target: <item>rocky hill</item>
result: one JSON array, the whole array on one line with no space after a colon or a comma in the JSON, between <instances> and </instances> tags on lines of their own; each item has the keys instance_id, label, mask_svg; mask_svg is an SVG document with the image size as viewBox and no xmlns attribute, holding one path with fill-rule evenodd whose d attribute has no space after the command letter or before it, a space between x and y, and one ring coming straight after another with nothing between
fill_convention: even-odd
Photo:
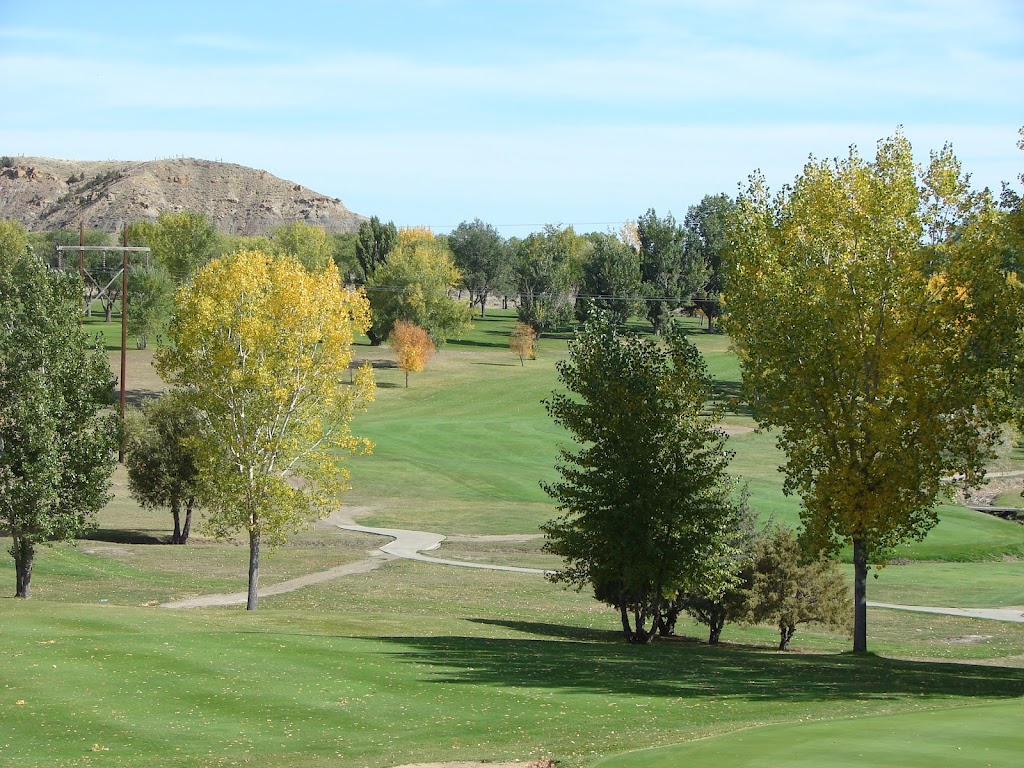
<instances>
[{"instance_id":1,"label":"rocky hill","mask_svg":"<svg viewBox=\"0 0 1024 768\"><path fill-rule=\"evenodd\" d=\"M263 171L239 165L194 159L174 159L143 162L117 161L75 161L23 156L0 160L0 219L15 219L31 231L46 231L78 227L81 220L86 227L117 233L127 221L155 220L160 212L190 210L206 214L223 234L252 236L265 234L275 226L300 220L336 232L354 232L365 218L349 211L339 199L326 196Z\"/></svg>"}]
</instances>

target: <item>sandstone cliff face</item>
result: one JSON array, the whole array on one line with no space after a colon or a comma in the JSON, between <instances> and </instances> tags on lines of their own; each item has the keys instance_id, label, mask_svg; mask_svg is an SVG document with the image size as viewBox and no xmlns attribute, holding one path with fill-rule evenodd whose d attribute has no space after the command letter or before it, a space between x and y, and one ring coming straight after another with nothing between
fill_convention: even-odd
<instances>
[{"instance_id":1,"label":"sandstone cliff face","mask_svg":"<svg viewBox=\"0 0 1024 768\"><path fill-rule=\"evenodd\" d=\"M156 219L160 212L189 210L206 214L223 234L253 236L266 234L275 226L300 220L332 232L354 232L365 218L348 210L340 201L263 171L239 165L192 159L175 159L144 162L114 161L73 161L34 157L5 158L0 173L0 218L20 221L30 232L77 228L81 220L87 228L116 232L129 222Z\"/></svg>"}]
</instances>

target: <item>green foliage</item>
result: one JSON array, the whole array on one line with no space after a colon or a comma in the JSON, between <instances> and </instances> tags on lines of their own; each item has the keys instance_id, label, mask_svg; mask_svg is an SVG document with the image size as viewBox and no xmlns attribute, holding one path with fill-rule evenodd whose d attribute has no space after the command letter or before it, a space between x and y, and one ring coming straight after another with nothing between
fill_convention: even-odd
<instances>
[{"instance_id":1,"label":"green foliage","mask_svg":"<svg viewBox=\"0 0 1024 768\"><path fill-rule=\"evenodd\" d=\"M798 625L811 622L824 626L849 631L852 624L852 603L847 585L835 561L822 556L807 563L798 539L788 528L774 527L760 539L755 550L751 594L751 620L758 622L772 622L778 626L780 634L779 650L787 650Z\"/></svg>"},{"instance_id":2,"label":"green foliage","mask_svg":"<svg viewBox=\"0 0 1024 768\"><path fill-rule=\"evenodd\" d=\"M485 316L486 303L489 295L507 284L510 277L510 252L506 242L492 225L476 219L471 223L463 222L445 238L454 256L454 261L462 276L462 284L470 291L473 301L480 305L481 317Z\"/></svg>"},{"instance_id":3,"label":"green foliage","mask_svg":"<svg viewBox=\"0 0 1024 768\"><path fill-rule=\"evenodd\" d=\"M184 282L213 256L219 241L214 225L204 214L188 211L177 212L163 211L154 222L139 222L129 226L129 238L132 244L148 245L152 250L152 255L157 264L163 267L172 278L179 282Z\"/></svg>"},{"instance_id":4,"label":"green foliage","mask_svg":"<svg viewBox=\"0 0 1024 768\"><path fill-rule=\"evenodd\" d=\"M400 244L374 272L366 284L373 321L367 335L375 345L389 337L395 322L399 320L410 322L426 330L437 347L443 346L448 338L458 338L469 327L472 313L468 306L451 298L450 293L459 282L459 274L444 243L432 237L414 237Z\"/></svg>"},{"instance_id":5,"label":"green foliage","mask_svg":"<svg viewBox=\"0 0 1024 768\"><path fill-rule=\"evenodd\" d=\"M730 481L725 472L730 456L724 448L725 436L715 428L715 418L702 413L711 385L698 351L676 330L669 330L666 348L634 334L620 332L613 320L599 315L586 324L569 346L570 358L558 364L559 376L568 393L555 392L545 404L554 421L568 429L580 447L576 452L561 450L560 481L541 485L557 502L563 516L542 526L549 539L544 550L565 558L565 565L551 579L580 588L591 584L597 598L618 608L627 640L648 643L655 630L646 624L660 615L666 598L682 590L712 592L731 575L727 566L730 547Z\"/></svg>"},{"instance_id":6,"label":"green foliage","mask_svg":"<svg viewBox=\"0 0 1024 768\"><path fill-rule=\"evenodd\" d=\"M662 333L669 326L672 311L688 303L692 295L704 285L709 275L709 271L700 250L689 247L686 229L677 224L671 213L664 217L658 217L653 208L637 220L637 231L640 247L640 264L642 281L648 299L647 313L656 334Z\"/></svg>"},{"instance_id":7,"label":"green foliage","mask_svg":"<svg viewBox=\"0 0 1024 768\"><path fill-rule=\"evenodd\" d=\"M104 409L112 400L112 379L104 350L91 345L79 322L81 315L81 288L79 280L50 270L28 250L24 230L16 223L0 220L0 356L0 509L0 525L12 538L11 552L15 561L17 597L29 597L36 545L76 537L92 524L94 513L105 504L118 436L117 419Z\"/></svg>"},{"instance_id":8,"label":"green foliage","mask_svg":"<svg viewBox=\"0 0 1024 768\"><path fill-rule=\"evenodd\" d=\"M718 644L723 628L727 622L746 621L750 619L756 550L763 535L757 524L757 516L749 504L749 488L745 485L726 518L729 549L719 551L716 555L720 562L715 565L725 576L709 588L681 590L666 607L659 630L666 634L673 634L678 615L684 611L709 629L708 644Z\"/></svg>"},{"instance_id":9,"label":"green foliage","mask_svg":"<svg viewBox=\"0 0 1024 768\"><path fill-rule=\"evenodd\" d=\"M960 472L969 487L978 484L1008 412L1004 372L1018 346L1020 287L1001 272L993 200L988 192L973 193L948 147L933 155L927 168L916 168L908 140L899 134L880 143L874 162L866 162L852 149L847 159L830 163L811 160L794 183L773 197L757 175L738 202L733 239L735 249L728 272L728 327L742 363L744 392L761 426L776 427L778 444L786 454L786 493L800 493L805 540L814 548L832 552L845 542L854 544L856 603L855 650L866 650L864 583L869 556L880 560L898 541L923 537L935 523L935 505L945 476Z\"/></svg>"},{"instance_id":10,"label":"green foliage","mask_svg":"<svg viewBox=\"0 0 1024 768\"><path fill-rule=\"evenodd\" d=\"M393 221L383 225L377 217L373 216L369 221L365 221L360 224L355 245L355 254L362 272L362 278L368 281L379 267L386 262L391 252L398 244L398 233Z\"/></svg>"},{"instance_id":11,"label":"green foliage","mask_svg":"<svg viewBox=\"0 0 1024 768\"><path fill-rule=\"evenodd\" d=\"M151 338L159 342L165 334L174 310L174 300L175 282L163 267L155 265L147 268L142 266L130 268L128 274L129 309L127 323L127 333L136 336L136 344L139 349L146 349Z\"/></svg>"},{"instance_id":12,"label":"green foliage","mask_svg":"<svg viewBox=\"0 0 1024 768\"><path fill-rule=\"evenodd\" d=\"M724 286L723 273L725 257L729 246L729 231L730 223L735 214L736 203L727 194L722 193L715 195L705 195L698 204L689 207L683 222L689 233L687 247L698 254L700 261L705 264L709 272L707 281L699 291L707 296L716 296L722 293Z\"/></svg>"},{"instance_id":13,"label":"green foliage","mask_svg":"<svg viewBox=\"0 0 1024 768\"><path fill-rule=\"evenodd\" d=\"M641 280L639 253L612 234L592 233L586 236L593 248L582 267L581 298L577 301L576 318L585 321L595 309L613 315L621 323L625 323L632 316L645 313L646 307L643 300L644 290Z\"/></svg>"},{"instance_id":14,"label":"green foliage","mask_svg":"<svg viewBox=\"0 0 1024 768\"><path fill-rule=\"evenodd\" d=\"M303 221L296 221L276 227L271 231L271 249L274 254L291 256L299 261L308 270L322 270L329 261L333 261L334 252L333 243L322 227L311 225Z\"/></svg>"},{"instance_id":15,"label":"green foliage","mask_svg":"<svg viewBox=\"0 0 1024 768\"><path fill-rule=\"evenodd\" d=\"M129 416L126 422L125 461L131 495L143 508L169 508L173 521L172 544L187 544L191 527L192 515L200 492L198 443L202 438L202 420L184 396L172 390L151 401ZM184 509L184 525L180 518Z\"/></svg>"},{"instance_id":16,"label":"green foliage","mask_svg":"<svg viewBox=\"0 0 1024 768\"><path fill-rule=\"evenodd\" d=\"M511 242L513 279L518 295L518 314L520 321L529 325L540 333L572 321L574 300L582 273L582 268L591 247L586 238L576 234L572 227L560 228L548 224L542 233L533 233L524 239Z\"/></svg>"},{"instance_id":17,"label":"green foliage","mask_svg":"<svg viewBox=\"0 0 1024 768\"><path fill-rule=\"evenodd\" d=\"M354 283L361 272L361 267L357 255L358 233L333 233L329 236L332 250L332 257L345 283Z\"/></svg>"}]
</instances>

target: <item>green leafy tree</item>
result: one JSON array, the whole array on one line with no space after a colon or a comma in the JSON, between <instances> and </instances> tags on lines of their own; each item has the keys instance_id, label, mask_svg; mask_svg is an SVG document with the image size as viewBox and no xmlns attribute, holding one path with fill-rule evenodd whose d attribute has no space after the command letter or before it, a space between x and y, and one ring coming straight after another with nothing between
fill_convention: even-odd
<instances>
[{"instance_id":1,"label":"green leafy tree","mask_svg":"<svg viewBox=\"0 0 1024 768\"><path fill-rule=\"evenodd\" d=\"M485 317L485 310L488 297L496 290L508 282L510 263L509 250L506 242L492 225L476 219L471 223L463 222L447 236L448 245L454 255L454 261L462 276L463 283L470 292L472 301L480 305L481 317Z\"/></svg>"},{"instance_id":2,"label":"green leafy tree","mask_svg":"<svg viewBox=\"0 0 1024 768\"><path fill-rule=\"evenodd\" d=\"M691 251L693 261L702 263L708 268L708 276L704 285L697 290L692 300L694 304L708 319L710 331L714 329L714 324L720 309L720 296L724 289L723 272L725 258L729 245L729 226L735 214L735 201L725 194L706 195L699 203L689 208L683 222L689 234L686 247Z\"/></svg>"},{"instance_id":3,"label":"green leafy tree","mask_svg":"<svg viewBox=\"0 0 1024 768\"><path fill-rule=\"evenodd\" d=\"M686 229L677 224L673 216L659 217L653 208L637 220L637 235L639 240L641 275L647 298L647 313L656 334L661 334L670 323L673 310L686 305L693 294L707 282L709 271L699 250L689 246Z\"/></svg>"},{"instance_id":4,"label":"green leafy tree","mask_svg":"<svg viewBox=\"0 0 1024 768\"><path fill-rule=\"evenodd\" d=\"M354 283L361 272L361 267L356 252L358 237L357 232L349 232L345 233L330 233L330 238L333 258L344 281L350 283Z\"/></svg>"},{"instance_id":5,"label":"green leafy tree","mask_svg":"<svg viewBox=\"0 0 1024 768\"><path fill-rule=\"evenodd\" d=\"M773 428L785 456L785 492L801 494L804 537L813 550L832 552L847 542L853 545L855 596L854 652L866 652L866 578L869 562L883 560L888 549L900 541L922 538L936 522L935 507L945 477L961 472L966 486L977 486L1008 413L1004 370L1017 349L1021 287L1001 271L994 204L988 191L973 192L948 146L932 155L927 167L916 167L909 142L899 134L880 142L874 161L863 160L853 148L847 158L830 162L810 161L793 185L772 196L758 175L738 201L731 263L727 272L728 329L740 357L745 396L761 426Z\"/></svg>"},{"instance_id":6,"label":"green leafy tree","mask_svg":"<svg viewBox=\"0 0 1024 768\"><path fill-rule=\"evenodd\" d=\"M585 238L576 234L572 227L561 228L548 224L541 233L534 233L523 239L511 243L513 279L518 293L517 312L520 322L531 325L539 334L572 320L575 298L582 273L582 266L589 252L590 244Z\"/></svg>"},{"instance_id":7,"label":"green leafy tree","mask_svg":"<svg viewBox=\"0 0 1024 768\"><path fill-rule=\"evenodd\" d=\"M370 220L362 222L359 227L355 247L355 253L362 272L362 278L367 281L373 276L377 268L386 262L390 253L398 244L398 232L393 222L382 224L377 216L373 216Z\"/></svg>"},{"instance_id":8,"label":"green leafy tree","mask_svg":"<svg viewBox=\"0 0 1024 768\"><path fill-rule=\"evenodd\" d=\"M197 505L200 491L198 443L202 440L202 419L180 392L171 391L146 404L127 419L125 463L128 475L128 484L131 495L142 507L150 509L170 509L173 522L172 544L186 544L190 534L193 512Z\"/></svg>"},{"instance_id":9,"label":"green leafy tree","mask_svg":"<svg viewBox=\"0 0 1024 768\"><path fill-rule=\"evenodd\" d=\"M157 369L167 382L180 389L189 409L203 416L202 439L197 442L203 506L209 510L207 529L217 537L228 537L242 529L249 537L248 610L257 608L260 553L264 541L272 546L284 542L287 534L337 505L339 495L347 486L348 474L338 461L347 453L369 449L369 442L352 436L350 426L354 413L373 397L372 369L364 365L351 386L346 383L354 335L369 324L368 306L362 293L343 288L333 261L321 272L309 273L296 259L253 252L240 252L208 263L177 293L175 317L169 329L172 345L157 352Z\"/></svg>"},{"instance_id":10,"label":"green leafy tree","mask_svg":"<svg viewBox=\"0 0 1024 768\"><path fill-rule=\"evenodd\" d=\"M418 231L410 233L403 230L399 245L393 250L384 264L378 266L366 285L373 324L366 334L375 346L388 338L396 321L403 320L425 329L436 346L441 347L448 338L458 338L470 326L472 311L467 305L452 298L451 293L460 280L460 275L452 260L450 251L442 241Z\"/></svg>"},{"instance_id":11,"label":"green leafy tree","mask_svg":"<svg viewBox=\"0 0 1024 768\"><path fill-rule=\"evenodd\" d=\"M619 609L624 635L631 642L650 642L666 599L682 590L709 591L730 575L722 568L729 545L730 483L725 471L730 455L724 448L725 436L715 428L715 417L703 414L711 383L701 356L680 331L669 331L665 347L630 333L621 333L616 323L604 315L592 318L570 344L570 357L556 365L566 392L555 392L545 404L554 421L568 429L580 447L576 451L561 450L560 481L541 485L557 502L562 516L541 526L548 539L544 549L565 559L563 566L551 579L578 588L591 585L597 598Z\"/></svg>"},{"instance_id":12,"label":"green leafy tree","mask_svg":"<svg viewBox=\"0 0 1024 768\"><path fill-rule=\"evenodd\" d=\"M643 300L644 290L641 279L639 253L613 234L592 233L585 236L593 246L582 266L582 279L579 298L576 305L576 317L585 321L594 310L610 313L623 323L631 316L644 313L646 308Z\"/></svg>"},{"instance_id":13,"label":"green leafy tree","mask_svg":"<svg viewBox=\"0 0 1024 768\"><path fill-rule=\"evenodd\" d=\"M136 337L136 344L139 349L147 348L150 338L160 340L165 333L174 309L174 293L176 286L174 281L163 267L156 265L148 267L130 267L128 275L128 292L130 304L127 325L127 332Z\"/></svg>"},{"instance_id":14,"label":"green leafy tree","mask_svg":"<svg viewBox=\"0 0 1024 768\"><path fill-rule=\"evenodd\" d=\"M322 227L311 225L303 221L297 221L272 228L270 241L272 251L276 254L293 256L309 270L322 270L334 257L334 244Z\"/></svg>"},{"instance_id":15,"label":"green leafy tree","mask_svg":"<svg viewBox=\"0 0 1024 768\"><path fill-rule=\"evenodd\" d=\"M0 527L12 538L10 550L15 562L16 596L28 599L37 545L76 538L93 524L94 514L105 504L118 441L117 419L105 407L112 403L112 378L105 352L91 342L80 326L82 289L79 279L49 269L29 249L23 228L14 222L0 221L0 388Z\"/></svg>"},{"instance_id":16,"label":"green leafy tree","mask_svg":"<svg viewBox=\"0 0 1024 768\"><path fill-rule=\"evenodd\" d=\"M798 626L805 623L813 623L830 628L849 631L851 627L852 603L848 587L836 561L823 557L807 562L798 539L790 529L776 527L759 540L754 560L752 583L750 587L750 620L756 623L772 622L778 626L780 633L779 650L787 650Z\"/></svg>"},{"instance_id":17,"label":"green leafy tree","mask_svg":"<svg viewBox=\"0 0 1024 768\"><path fill-rule=\"evenodd\" d=\"M149 246L152 250L152 258L160 265L178 282L185 281L214 255L219 243L215 227L205 214L189 211L175 212L165 211L160 213L155 222L135 224L129 231L129 239Z\"/></svg>"},{"instance_id":18,"label":"green leafy tree","mask_svg":"<svg viewBox=\"0 0 1024 768\"><path fill-rule=\"evenodd\" d=\"M726 622L748 621L751 610L751 592L754 576L754 563L758 546L763 534L757 525L757 514L749 507L749 491L744 487L728 518L731 547L715 555L722 560L717 567L728 577L710 585L710 589L680 591L666 609L663 624L658 630L672 635L677 616L684 611L709 628L709 644L718 644Z\"/></svg>"}]
</instances>

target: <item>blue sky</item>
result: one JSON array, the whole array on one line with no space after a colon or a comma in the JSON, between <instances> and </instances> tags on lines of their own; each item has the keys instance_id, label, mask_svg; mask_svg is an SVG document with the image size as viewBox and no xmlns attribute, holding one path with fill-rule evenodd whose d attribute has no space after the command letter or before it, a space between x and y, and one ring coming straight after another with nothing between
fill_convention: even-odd
<instances>
[{"instance_id":1,"label":"blue sky","mask_svg":"<svg viewBox=\"0 0 1024 768\"><path fill-rule=\"evenodd\" d=\"M518 236L551 222L604 231L653 207L680 217L705 194L732 193L757 168L775 188L797 176L807 158L844 155L851 143L870 156L876 141L903 126L921 160L948 141L978 187L1016 180L1024 165L1016 131L1024 124L1024 4L1018 0L805 2L643 0L518 2L449 0L274 3L0 0L0 80L3 84L0 153L97 160L196 157L254 166L342 200L355 212L442 232L464 220L482 219Z\"/></svg>"}]
</instances>

